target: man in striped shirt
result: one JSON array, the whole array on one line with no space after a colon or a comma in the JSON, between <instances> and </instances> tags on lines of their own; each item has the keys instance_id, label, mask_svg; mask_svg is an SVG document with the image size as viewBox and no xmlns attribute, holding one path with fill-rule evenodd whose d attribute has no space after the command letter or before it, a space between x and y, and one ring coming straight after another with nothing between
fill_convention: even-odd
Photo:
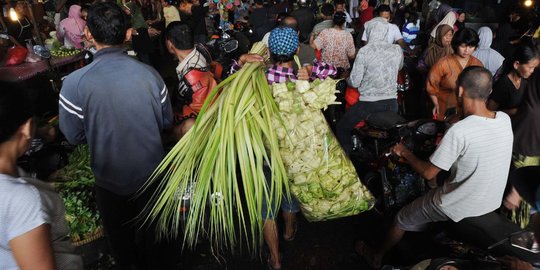
<instances>
[{"instance_id":1,"label":"man in striped shirt","mask_svg":"<svg viewBox=\"0 0 540 270\"><path fill-rule=\"evenodd\" d=\"M96 45L97 52L92 63L70 74L65 80L60 93L59 108L60 129L71 144L88 143L91 154L91 166L96 179L96 199L105 230L118 269L174 269L174 258L167 247L160 248L160 244L154 241L154 230L138 230L141 224L136 224L132 221L141 213L152 193L150 189L136 197L134 195L143 185L165 155L161 138L161 132L172 124L172 111L167 89L159 74L151 67L128 56L122 48L125 39L131 35L131 31L127 27L128 21L120 7L113 3L106 2L94 5L89 9L88 22L85 32L86 37Z\"/></svg>"},{"instance_id":2,"label":"man in striped shirt","mask_svg":"<svg viewBox=\"0 0 540 270\"><path fill-rule=\"evenodd\" d=\"M417 199L402 209L397 215L394 223L382 245L375 249L368 246L361 242L357 243L356 250L373 266L379 266L386 251L398 243L406 231L421 231L431 222L445 221L450 220L457 222L465 218L480 216L491 212L500 207L508 175L511 158L513 137L510 119L508 115L503 112L496 112L488 110L484 102L489 96L492 84L490 71L481 67L467 67L458 77L459 97L462 101L461 105L465 118L455 124L448 130L436 151L427 162L420 160L402 144L398 144L392 149L395 154L407 160L416 171L430 181L434 181L440 170L451 171L450 177L445 182L443 186L431 190L425 195Z\"/></svg>"}]
</instances>

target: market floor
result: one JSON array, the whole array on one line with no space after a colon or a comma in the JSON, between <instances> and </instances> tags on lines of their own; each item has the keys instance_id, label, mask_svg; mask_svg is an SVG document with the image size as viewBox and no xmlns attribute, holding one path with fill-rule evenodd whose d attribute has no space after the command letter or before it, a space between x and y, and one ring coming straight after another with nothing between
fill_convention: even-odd
<instances>
[{"instance_id":1,"label":"market floor","mask_svg":"<svg viewBox=\"0 0 540 270\"><path fill-rule=\"evenodd\" d=\"M371 269L354 251L353 247L356 240L361 239L374 242L381 237L385 230L385 223L375 211L369 211L355 216L326 221L309 223L300 213L297 234L293 242L286 242L281 238L280 245L283 261L283 269L306 270L322 270ZM242 252L238 250L235 255L229 253L224 254L218 259L212 254L209 243L203 241L195 250L185 251L177 269L211 270L226 269L241 270L248 269L252 270L268 269L266 262L266 251L264 247L260 256L253 258L246 251ZM421 260L436 256L438 252L424 234L406 234L403 241L393 249L385 259L384 264L401 265L413 265ZM86 270L110 269L107 262L109 257L104 246L105 242L102 238L101 248L104 250L98 251L95 246L90 252L94 252L93 256L100 259L87 264ZM278 224L283 228L281 219Z\"/></svg>"},{"instance_id":2,"label":"market floor","mask_svg":"<svg viewBox=\"0 0 540 270\"><path fill-rule=\"evenodd\" d=\"M355 216L326 221L309 223L299 212L298 217L298 232L293 242L287 242L280 238L280 249L283 261L283 269L306 270L312 269L323 270L371 269L354 251L354 242L359 239L375 242L380 239L385 230L385 224L380 215L373 211L369 211ZM213 255L208 242L201 242L195 250L185 251L177 269L215 270L219 269L248 270L268 269L266 262L266 248L262 250L261 255L254 258L249 255L247 251L242 252L238 251L234 254L222 254L219 260ZM412 265L434 254L433 246L429 244L429 240L423 239L424 235L407 234L403 241L387 256L386 263L391 261L393 265ZM110 256L106 249L106 242L103 238L91 246L86 247L87 264L85 268L90 270L109 269ZM175 89L178 82L175 71L177 63L172 56L164 55L157 59L156 67L170 90ZM278 221L280 228L283 228L282 220Z\"/></svg>"}]
</instances>

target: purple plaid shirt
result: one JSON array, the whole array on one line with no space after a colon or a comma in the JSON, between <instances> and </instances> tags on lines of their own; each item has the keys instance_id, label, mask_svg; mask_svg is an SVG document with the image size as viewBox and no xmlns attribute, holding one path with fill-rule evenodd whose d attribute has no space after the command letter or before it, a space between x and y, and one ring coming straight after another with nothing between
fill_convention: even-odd
<instances>
[{"instance_id":1,"label":"purple plaid shirt","mask_svg":"<svg viewBox=\"0 0 540 270\"><path fill-rule=\"evenodd\" d=\"M278 83L283 83L289 81L296 81L297 79L292 68L287 68L279 66L274 64L270 66L266 74L266 77L269 84ZM326 78L337 74L337 69L333 65L327 64L323 62L314 61L310 76L310 82L318 78L322 80ZM237 72L241 68L236 61L233 61L233 65L231 67L231 74Z\"/></svg>"}]
</instances>

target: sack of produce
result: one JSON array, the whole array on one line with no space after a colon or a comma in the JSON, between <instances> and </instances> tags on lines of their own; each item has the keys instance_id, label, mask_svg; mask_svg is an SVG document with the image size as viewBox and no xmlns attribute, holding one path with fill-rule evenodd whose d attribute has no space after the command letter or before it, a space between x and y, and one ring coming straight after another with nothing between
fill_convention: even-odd
<instances>
[{"instance_id":1,"label":"sack of produce","mask_svg":"<svg viewBox=\"0 0 540 270\"><path fill-rule=\"evenodd\" d=\"M303 213L308 221L319 221L354 215L370 209L374 204L374 197L360 181L353 165L342 149L327 123L321 110L332 104L336 104L335 88L337 81L329 78L322 81L317 80L312 83L298 80L294 83L275 83L272 87L273 95L281 113L283 123L276 119L273 123L278 137L281 156L287 171L291 191L299 201Z\"/></svg>"}]
</instances>

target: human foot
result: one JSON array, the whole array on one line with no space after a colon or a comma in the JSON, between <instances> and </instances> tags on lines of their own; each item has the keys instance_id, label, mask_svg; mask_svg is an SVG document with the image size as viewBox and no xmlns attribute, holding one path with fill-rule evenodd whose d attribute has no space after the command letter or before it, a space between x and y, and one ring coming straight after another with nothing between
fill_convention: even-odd
<instances>
[{"instance_id":1,"label":"human foot","mask_svg":"<svg viewBox=\"0 0 540 270\"><path fill-rule=\"evenodd\" d=\"M267 265L269 270L280 270L281 268L281 262L280 257L276 258L273 259L273 255L272 257L269 253L267 260Z\"/></svg>"},{"instance_id":2,"label":"human foot","mask_svg":"<svg viewBox=\"0 0 540 270\"><path fill-rule=\"evenodd\" d=\"M289 226L285 226L285 231L283 235L284 240L287 241L293 241L295 238L297 231L297 222L294 222L294 224Z\"/></svg>"},{"instance_id":3,"label":"human foot","mask_svg":"<svg viewBox=\"0 0 540 270\"><path fill-rule=\"evenodd\" d=\"M372 248L362 241L357 241L355 244L355 252L369 264L372 268L379 269L381 266L382 259L382 255L378 253Z\"/></svg>"}]
</instances>

